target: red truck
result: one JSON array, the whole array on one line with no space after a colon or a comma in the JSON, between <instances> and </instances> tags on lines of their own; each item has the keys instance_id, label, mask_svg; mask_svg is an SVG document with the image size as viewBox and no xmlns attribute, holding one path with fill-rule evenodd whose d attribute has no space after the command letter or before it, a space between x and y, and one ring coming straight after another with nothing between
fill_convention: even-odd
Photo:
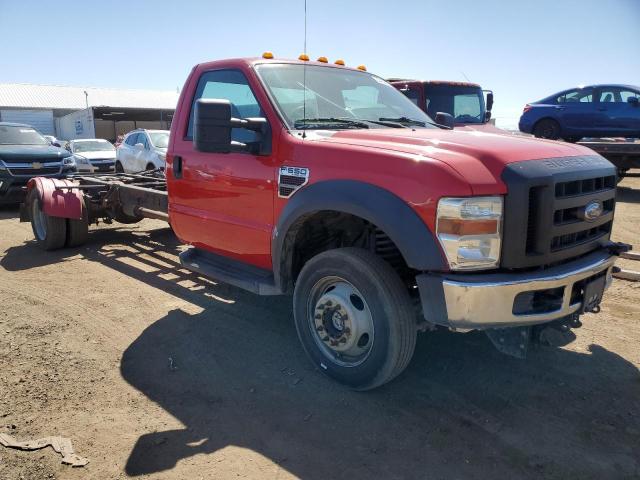
<instances>
[{"instance_id":1,"label":"red truck","mask_svg":"<svg viewBox=\"0 0 640 480\"><path fill-rule=\"evenodd\" d=\"M397 78L389 78L389 82L439 124L450 124L459 129L481 131L489 133L506 133L490 122L494 98L493 92L489 90L483 90L481 86L476 83L448 81L427 81Z\"/></svg>"},{"instance_id":2,"label":"red truck","mask_svg":"<svg viewBox=\"0 0 640 480\"><path fill-rule=\"evenodd\" d=\"M580 327L579 315L597 311L605 289L609 286L616 255L629 247L610 241L615 203L616 170L608 161L585 147L530 138L477 134L435 126L427 115L385 80L363 70L320 61L280 60L265 54L262 58L220 60L195 66L187 79L175 113L166 161L166 181L162 173L76 175L64 180L32 178L20 219L31 222L37 241L45 250L82 244L87 238L88 224L100 218L130 223L146 217L166 219L179 239L190 247L179 256L183 267L261 295L292 295L296 330L307 354L321 371L353 389L367 390L384 384L402 372L412 357L418 332L442 326L458 332L482 329L501 352L523 357L532 341L556 344L571 337L571 328Z\"/></svg>"}]
</instances>

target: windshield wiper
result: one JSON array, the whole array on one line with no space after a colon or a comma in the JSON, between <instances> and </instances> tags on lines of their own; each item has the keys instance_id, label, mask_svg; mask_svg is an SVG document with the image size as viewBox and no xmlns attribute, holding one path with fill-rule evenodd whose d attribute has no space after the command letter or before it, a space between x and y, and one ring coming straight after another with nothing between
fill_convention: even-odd
<instances>
[{"instance_id":1,"label":"windshield wiper","mask_svg":"<svg viewBox=\"0 0 640 480\"><path fill-rule=\"evenodd\" d=\"M379 118L380 121L393 122L395 122L404 125L412 125L425 127L425 122L416 120L403 116L404 117L391 118L383 117Z\"/></svg>"},{"instance_id":2,"label":"windshield wiper","mask_svg":"<svg viewBox=\"0 0 640 480\"><path fill-rule=\"evenodd\" d=\"M293 126L297 129L307 129L314 128L314 126L320 125L326 128L327 126L332 124L338 127L357 128L370 128L365 122L354 119L346 119L340 118L328 117L326 118L309 118L296 120Z\"/></svg>"}]
</instances>

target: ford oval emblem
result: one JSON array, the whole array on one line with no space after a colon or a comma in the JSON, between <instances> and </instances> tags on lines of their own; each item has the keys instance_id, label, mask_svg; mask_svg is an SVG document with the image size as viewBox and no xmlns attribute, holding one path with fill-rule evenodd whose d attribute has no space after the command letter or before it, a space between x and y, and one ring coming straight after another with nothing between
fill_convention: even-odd
<instances>
[{"instance_id":1,"label":"ford oval emblem","mask_svg":"<svg viewBox=\"0 0 640 480\"><path fill-rule=\"evenodd\" d=\"M594 221L598 219L602 215L603 211L603 206L602 202L598 201L593 201L588 203L585 207L584 212L584 217L586 221Z\"/></svg>"}]
</instances>

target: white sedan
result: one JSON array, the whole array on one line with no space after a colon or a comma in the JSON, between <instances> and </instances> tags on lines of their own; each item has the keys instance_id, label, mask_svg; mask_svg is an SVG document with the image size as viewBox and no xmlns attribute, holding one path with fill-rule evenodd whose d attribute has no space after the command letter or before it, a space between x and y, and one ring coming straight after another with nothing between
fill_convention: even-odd
<instances>
[{"instance_id":1,"label":"white sedan","mask_svg":"<svg viewBox=\"0 0 640 480\"><path fill-rule=\"evenodd\" d=\"M116 154L116 149L109 141L102 139L76 139L68 142L67 148L73 155L77 168L78 172L111 172L115 171Z\"/></svg>"}]
</instances>

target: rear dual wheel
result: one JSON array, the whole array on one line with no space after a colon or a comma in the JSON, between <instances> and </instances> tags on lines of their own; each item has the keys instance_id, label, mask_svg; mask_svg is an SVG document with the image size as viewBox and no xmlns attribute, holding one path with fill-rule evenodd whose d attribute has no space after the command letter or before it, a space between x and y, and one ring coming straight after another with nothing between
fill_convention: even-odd
<instances>
[{"instance_id":1,"label":"rear dual wheel","mask_svg":"<svg viewBox=\"0 0 640 480\"><path fill-rule=\"evenodd\" d=\"M367 390L375 388L393 379L406 368L414 352L417 332L415 314L407 289L391 266L379 257L366 250L355 248L342 248L321 253L306 263L297 279L294 294L294 314L297 331L302 345L314 364L323 372L335 380L357 390Z\"/></svg>"},{"instance_id":2,"label":"rear dual wheel","mask_svg":"<svg viewBox=\"0 0 640 480\"><path fill-rule=\"evenodd\" d=\"M36 189L32 189L28 195L27 200L33 233L39 246L45 250L52 250L62 248L65 244L67 236L67 223L65 218L55 217L51 217L44 212Z\"/></svg>"},{"instance_id":3,"label":"rear dual wheel","mask_svg":"<svg viewBox=\"0 0 640 480\"><path fill-rule=\"evenodd\" d=\"M50 216L44 212L40 198L36 189L32 189L28 194L26 202L28 207L33 232L39 246L45 250L55 250L66 246L73 247L81 245L86 242L88 235L88 213L83 202L82 207L83 219L70 219Z\"/></svg>"}]
</instances>

